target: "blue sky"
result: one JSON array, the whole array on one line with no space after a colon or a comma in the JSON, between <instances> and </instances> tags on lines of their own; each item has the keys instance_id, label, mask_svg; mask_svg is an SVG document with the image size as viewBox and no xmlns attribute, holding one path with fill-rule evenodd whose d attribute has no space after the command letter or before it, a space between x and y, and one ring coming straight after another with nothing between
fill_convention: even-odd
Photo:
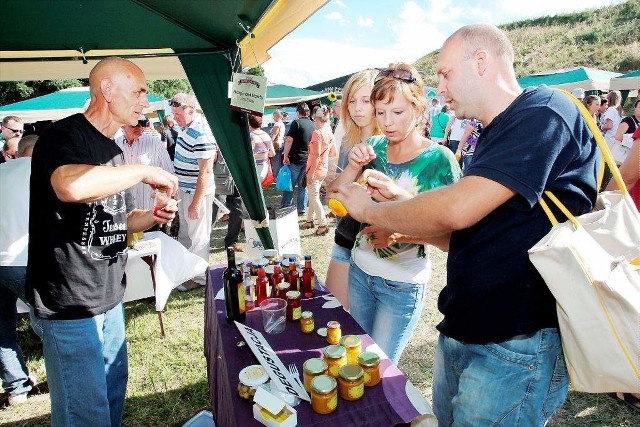
<instances>
[{"instance_id":1,"label":"blue sky","mask_svg":"<svg viewBox=\"0 0 640 427\"><path fill-rule=\"evenodd\" d=\"M271 59L263 64L268 82L303 87L370 67L382 67L392 62L412 62L440 47L445 39L458 28L466 24L486 22L498 25L533 18L602 7L623 2L623 0L452 0L330 0L325 6L270 50Z\"/></svg>"}]
</instances>

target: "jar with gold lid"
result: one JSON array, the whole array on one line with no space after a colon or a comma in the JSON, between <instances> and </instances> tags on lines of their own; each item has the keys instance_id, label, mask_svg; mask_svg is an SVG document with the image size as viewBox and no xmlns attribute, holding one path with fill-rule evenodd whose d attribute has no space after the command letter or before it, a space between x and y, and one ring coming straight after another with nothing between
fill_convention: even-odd
<instances>
[{"instance_id":1,"label":"jar with gold lid","mask_svg":"<svg viewBox=\"0 0 640 427\"><path fill-rule=\"evenodd\" d=\"M358 365L358 357L361 352L361 338L356 335L344 335L340 340L340 345L345 347L347 356L347 364Z\"/></svg>"},{"instance_id":2,"label":"jar with gold lid","mask_svg":"<svg viewBox=\"0 0 640 427\"><path fill-rule=\"evenodd\" d=\"M312 358L305 361L303 365L303 377L304 387L307 392L311 392L311 383L312 379L320 375L326 375L328 366L324 360L320 358Z\"/></svg>"},{"instance_id":3,"label":"jar with gold lid","mask_svg":"<svg viewBox=\"0 0 640 427\"><path fill-rule=\"evenodd\" d=\"M337 395L337 383L335 379L326 375L319 375L311 380L311 406L314 411L319 414L328 414L334 412L337 407L338 400Z\"/></svg>"},{"instance_id":4,"label":"jar with gold lid","mask_svg":"<svg viewBox=\"0 0 640 427\"><path fill-rule=\"evenodd\" d=\"M381 380L379 365L380 363L380 357L376 353L370 352L364 352L359 355L358 360L358 364L363 368L364 374L364 382L365 386L370 387L377 385Z\"/></svg>"},{"instance_id":5,"label":"jar with gold lid","mask_svg":"<svg viewBox=\"0 0 640 427\"><path fill-rule=\"evenodd\" d=\"M300 322L301 330L304 333L311 333L314 331L315 327L313 313L310 311L303 311L301 314Z\"/></svg>"},{"instance_id":6,"label":"jar with gold lid","mask_svg":"<svg viewBox=\"0 0 640 427\"><path fill-rule=\"evenodd\" d=\"M326 339L329 344L333 345L337 345L340 343L341 335L342 335L340 323L337 321L329 321L327 324L327 332Z\"/></svg>"},{"instance_id":7,"label":"jar with gold lid","mask_svg":"<svg viewBox=\"0 0 640 427\"><path fill-rule=\"evenodd\" d=\"M364 374L363 370L359 365L347 364L339 369L338 385L340 397L346 400L353 401L360 399L364 393Z\"/></svg>"},{"instance_id":8,"label":"jar with gold lid","mask_svg":"<svg viewBox=\"0 0 640 427\"><path fill-rule=\"evenodd\" d=\"M333 377L337 378L339 375L339 369L347 363L346 355L346 351L344 347L337 345L329 345L324 350L324 359L328 366L327 374Z\"/></svg>"}]
</instances>

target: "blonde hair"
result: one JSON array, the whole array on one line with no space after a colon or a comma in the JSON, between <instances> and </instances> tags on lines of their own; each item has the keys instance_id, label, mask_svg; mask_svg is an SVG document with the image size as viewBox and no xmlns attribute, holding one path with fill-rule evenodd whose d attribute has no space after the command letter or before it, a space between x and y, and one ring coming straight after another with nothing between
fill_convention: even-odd
<instances>
[{"instance_id":1,"label":"blonde hair","mask_svg":"<svg viewBox=\"0 0 640 427\"><path fill-rule=\"evenodd\" d=\"M375 83L371 93L371 98L374 104L378 102L390 103L394 101L396 94L400 94L413 105L416 113L416 118L421 118L424 114L427 108L428 102L425 95L423 81L416 68L410 64L405 63L389 64L386 70L400 70L410 72L414 80L413 82L394 77L390 74L381 78ZM422 120L420 120L418 125L422 125Z\"/></svg>"},{"instance_id":2,"label":"blonde hair","mask_svg":"<svg viewBox=\"0 0 640 427\"><path fill-rule=\"evenodd\" d=\"M374 80L378 73L378 70L372 69L368 69L357 73L351 76L345 84L342 91L342 101L340 116L343 126L345 132L345 136L342 142L342 147L351 148L362 140L362 129L354 122L349 113L348 107L350 98L359 90L364 86L373 85ZM372 120L373 126L373 136L382 133L377 125L377 122L373 116Z\"/></svg>"}]
</instances>

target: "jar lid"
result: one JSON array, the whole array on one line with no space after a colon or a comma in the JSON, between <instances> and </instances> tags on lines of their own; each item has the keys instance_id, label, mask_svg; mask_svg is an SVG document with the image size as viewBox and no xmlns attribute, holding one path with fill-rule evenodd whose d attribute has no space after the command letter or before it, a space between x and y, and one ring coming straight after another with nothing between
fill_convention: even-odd
<instances>
[{"instance_id":1,"label":"jar lid","mask_svg":"<svg viewBox=\"0 0 640 427\"><path fill-rule=\"evenodd\" d=\"M313 313L310 311L303 311L301 314L301 318L306 319L311 318L313 317Z\"/></svg>"},{"instance_id":2,"label":"jar lid","mask_svg":"<svg viewBox=\"0 0 640 427\"><path fill-rule=\"evenodd\" d=\"M370 352L362 352L358 357L358 363L363 366L368 367L373 367L379 364L380 360L380 358L376 353Z\"/></svg>"},{"instance_id":3,"label":"jar lid","mask_svg":"<svg viewBox=\"0 0 640 427\"><path fill-rule=\"evenodd\" d=\"M337 321L329 321L327 324L327 328L340 328L340 323Z\"/></svg>"},{"instance_id":4,"label":"jar lid","mask_svg":"<svg viewBox=\"0 0 640 427\"><path fill-rule=\"evenodd\" d=\"M338 359L345 356L346 354L346 349L343 347L339 345L330 345L325 348L324 353L325 357L331 359Z\"/></svg>"},{"instance_id":5,"label":"jar lid","mask_svg":"<svg viewBox=\"0 0 640 427\"><path fill-rule=\"evenodd\" d=\"M265 369L260 365L250 365L241 370L239 374L239 378L240 382L248 386L253 387L257 386L264 383L268 381L269 377Z\"/></svg>"},{"instance_id":6,"label":"jar lid","mask_svg":"<svg viewBox=\"0 0 640 427\"><path fill-rule=\"evenodd\" d=\"M278 255L278 251L275 249L265 249L263 252L263 257L266 258L270 258L277 257Z\"/></svg>"},{"instance_id":7,"label":"jar lid","mask_svg":"<svg viewBox=\"0 0 640 427\"><path fill-rule=\"evenodd\" d=\"M356 347L361 346L361 339L359 336L355 335L344 335L340 340L340 345L341 345L347 348Z\"/></svg>"},{"instance_id":8,"label":"jar lid","mask_svg":"<svg viewBox=\"0 0 640 427\"><path fill-rule=\"evenodd\" d=\"M331 392L336 389L337 383L335 379L327 375L320 375L313 378L311 382L311 387L312 391L321 394L327 394Z\"/></svg>"},{"instance_id":9,"label":"jar lid","mask_svg":"<svg viewBox=\"0 0 640 427\"><path fill-rule=\"evenodd\" d=\"M300 292L296 290L293 290L286 292L286 295L287 299L299 299L300 297Z\"/></svg>"},{"instance_id":10,"label":"jar lid","mask_svg":"<svg viewBox=\"0 0 640 427\"><path fill-rule=\"evenodd\" d=\"M364 376L364 372L362 368L358 365L348 364L340 367L339 372L340 377L348 381L356 381Z\"/></svg>"},{"instance_id":11,"label":"jar lid","mask_svg":"<svg viewBox=\"0 0 640 427\"><path fill-rule=\"evenodd\" d=\"M289 266L289 262L288 259L282 259L281 264L283 267L287 267Z\"/></svg>"},{"instance_id":12,"label":"jar lid","mask_svg":"<svg viewBox=\"0 0 640 427\"><path fill-rule=\"evenodd\" d=\"M310 358L304 362L303 367L304 372L311 375L316 375L325 373L328 367L327 363L323 359L319 358Z\"/></svg>"},{"instance_id":13,"label":"jar lid","mask_svg":"<svg viewBox=\"0 0 640 427\"><path fill-rule=\"evenodd\" d=\"M265 273L269 274L273 274L274 270L274 265L269 264L264 267Z\"/></svg>"},{"instance_id":14,"label":"jar lid","mask_svg":"<svg viewBox=\"0 0 640 427\"><path fill-rule=\"evenodd\" d=\"M277 284L276 287L279 290L285 290L290 288L290 283L288 282L281 282Z\"/></svg>"},{"instance_id":15,"label":"jar lid","mask_svg":"<svg viewBox=\"0 0 640 427\"><path fill-rule=\"evenodd\" d=\"M265 258L261 258L254 260L253 264L259 267L264 267L269 264L268 260Z\"/></svg>"}]
</instances>

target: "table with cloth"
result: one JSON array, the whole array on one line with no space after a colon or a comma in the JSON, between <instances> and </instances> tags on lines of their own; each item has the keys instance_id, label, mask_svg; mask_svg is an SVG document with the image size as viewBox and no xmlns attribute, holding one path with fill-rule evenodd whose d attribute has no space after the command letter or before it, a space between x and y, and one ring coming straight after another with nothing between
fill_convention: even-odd
<instances>
[{"instance_id":1,"label":"table with cloth","mask_svg":"<svg viewBox=\"0 0 640 427\"><path fill-rule=\"evenodd\" d=\"M253 418L251 402L241 399L237 394L238 377L240 370L249 365L259 363L248 346L240 348L236 344L244 339L235 325L226 321L222 287L222 275L225 267L219 266L208 269L205 297L205 353L212 411L217 425L227 427L261 425ZM346 401L340 398L335 412L325 415L316 414L305 400L296 406L298 425L303 426L325 425L354 426L388 426L412 423L416 425L437 425L430 405L392 361L385 357L380 362L382 381L376 387L366 387L364 396L358 401ZM304 361L314 357L322 357L322 350L328 345L325 338L315 333L303 335L298 322L287 322L285 331L277 335L269 335L263 332L261 309L247 311L245 325L255 329L262 333L285 366L295 364L301 374ZM358 335L362 340L362 351L373 350L379 354L383 354L374 342L342 307L336 299L319 284L315 298L302 299L303 310L310 310L314 314L316 330L332 320L340 321L343 335Z\"/></svg>"}]
</instances>

